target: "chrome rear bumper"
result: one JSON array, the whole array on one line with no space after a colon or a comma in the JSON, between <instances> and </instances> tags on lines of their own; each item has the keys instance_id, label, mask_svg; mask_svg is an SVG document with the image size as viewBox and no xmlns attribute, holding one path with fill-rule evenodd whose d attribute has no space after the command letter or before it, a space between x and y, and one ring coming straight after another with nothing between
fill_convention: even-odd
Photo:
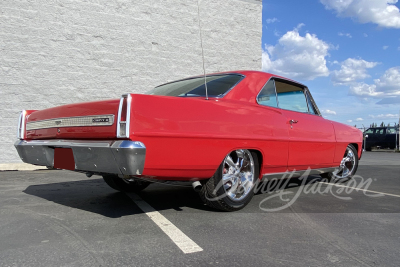
<instances>
[{"instance_id":1,"label":"chrome rear bumper","mask_svg":"<svg viewBox=\"0 0 400 267\"><path fill-rule=\"evenodd\" d=\"M144 167L146 148L144 144L139 142L124 140L93 141L81 140L17 140L14 145L18 152L21 159L26 163L37 165L52 167L54 166L54 148L72 148L75 165L75 171L80 171L96 173L106 173L126 175L138 175L142 174Z\"/></svg>"}]
</instances>

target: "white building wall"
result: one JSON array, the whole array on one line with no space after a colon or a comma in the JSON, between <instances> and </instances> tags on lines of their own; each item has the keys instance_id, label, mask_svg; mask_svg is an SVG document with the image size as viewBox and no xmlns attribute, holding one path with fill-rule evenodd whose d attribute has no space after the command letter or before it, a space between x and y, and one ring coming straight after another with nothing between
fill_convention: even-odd
<instances>
[{"instance_id":1,"label":"white building wall","mask_svg":"<svg viewBox=\"0 0 400 267\"><path fill-rule=\"evenodd\" d=\"M161 83L203 73L199 29L197 0L157 0L139 1L117 0L89 0L85 1L63 0L59 1L51 0L1 0L0 5L0 138L0 163L21 162L13 146L16 139L18 112L23 109L42 109L69 103L112 98L119 98L121 94L128 92L144 92ZM206 73L242 69L261 70L261 33L262 29L261 0L199 0L200 19L202 31Z\"/></svg>"}]
</instances>

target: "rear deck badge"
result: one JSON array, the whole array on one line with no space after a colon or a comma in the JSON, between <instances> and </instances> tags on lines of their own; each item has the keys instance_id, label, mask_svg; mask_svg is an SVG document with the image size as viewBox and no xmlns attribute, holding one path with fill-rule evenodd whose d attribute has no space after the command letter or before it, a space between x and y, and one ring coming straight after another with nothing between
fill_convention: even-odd
<instances>
[{"instance_id":1,"label":"rear deck badge","mask_svg":"<svg viewBox=\"0 0 400 267\"><path fill-rule=\"evenodd\" d=\"M94 123L105 123L110 121L110 119L108 118L93 118L92 121Z\"/></svg>"}]
</instances>

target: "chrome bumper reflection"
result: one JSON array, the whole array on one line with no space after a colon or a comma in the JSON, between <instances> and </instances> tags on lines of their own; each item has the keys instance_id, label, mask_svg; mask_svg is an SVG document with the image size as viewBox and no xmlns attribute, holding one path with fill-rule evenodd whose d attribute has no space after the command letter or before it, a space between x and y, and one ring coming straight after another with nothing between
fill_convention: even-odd
<instances>
[{"instance_id":1,"label":"chrome bumper reflection","mask_svg":"<svg viewBox=\"0 0 400 267\"><path fill-rule=\"evenodd\" d=\"M123 140L97 141L75 140L17 140L14 145L18 152L21 159L26 163L37 165L52 167L54 166L54 148L72 148L75 164L75 171L81 171L97 173L106 173L126 175L138 175L142 174L144 167L146 148L144 144L139 142Z\"/></svg>"}]
</instances>

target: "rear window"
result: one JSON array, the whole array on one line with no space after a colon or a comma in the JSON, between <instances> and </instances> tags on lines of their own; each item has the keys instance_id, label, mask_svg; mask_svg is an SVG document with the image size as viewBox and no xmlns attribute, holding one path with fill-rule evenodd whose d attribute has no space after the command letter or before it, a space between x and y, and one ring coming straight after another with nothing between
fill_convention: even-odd
<instances>
[{"instance_id":1,"label":"rear window","mask_svg":"<svg viewBox=\"0 0 400 267\"><path fill-rule=\"evenodd\" d=\"M147 92L147 94L152 95L166 96L189 97L206 97L205 82L205 77L195 77L197 78L192 78L169 83L167 84L161 85ZM221 97L226 93L238 83L239 83L243 76L238 74L226 74L224 75L220 75L206 76L208 96L211 97Z\"/></svg>"}]
</instances>

